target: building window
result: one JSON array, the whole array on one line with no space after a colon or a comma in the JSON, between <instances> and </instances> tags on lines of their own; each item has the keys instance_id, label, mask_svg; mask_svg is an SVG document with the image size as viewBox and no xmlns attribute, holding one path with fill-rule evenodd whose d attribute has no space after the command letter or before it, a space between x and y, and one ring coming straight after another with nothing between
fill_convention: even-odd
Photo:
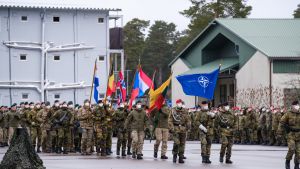
<instances>
[{"instance_id":1,"label":"building window","mask_svg":"<svg viewBox=\"0 0 300 169\"><path fill-rule=\"evenodd\" d=\"M27 55L25 54L21 54L20 57L21 62L22 61L26 61L27 59Z\"/></svg>"},{"instance_id":2,"label":"building window","mask_svg":"<svg viewBox=\"0 0 300 169\"><path fill-rule=\"evenodd\" d=\"M23 101L24 100L28 100L29 96L29 94L27 93L23 93L22 96Z\"/></svg>"},{"instance_id":3,"label":"building window","mask_svg":"<svg viewBox=\"0 0 300 169\"><path fill-rule=\"evenodd\" d=\"M298 60L274 60L273 63L273 73L300 73L300 61Z\"/></svg>"},{"instance_id":4,"label":"building window","mask_svg":"<svg viewBox=\"0 0 300 169\"><path fill-rule=\"evenodd\" d=\"M223 103L227 101L227 86L225 83L224 85L220 85L220 102Z\"/></svg>"},{"instance_id":5,"label":"building window","mask_svg":"<svg viewBox=\"0 0 300 169\"><path fill-rule=\"evenodd\" d=\"M235 89L234 84L230 84L229 89L230 89L229 93L230 97L234 98L235 94Z\"/></svg>"},{"instance_id":6,"label":"building window","mask_svg":"<svg viewBox=\"0 0 300 169\"><path fill-rule=\"evenodd\" d=\"M235 49L237 54L239 54L240 51L239 46L240 45L235 45Z\"/></svg>"},{"instance_id":7,"label":"building window","mask_svg":"<svg viewBox=\"0 0 300 169\"><path fill-rule=\"evenodd\" d=\"M60 22L60 17L56 16L53 17L53 22L57 23Z\"/></svg>"},{"instance_id":8,"label":"building window","mask_svg":"<svg viewBox=\"0 0 300 169\"><path fill-rule=\"evenodd\" d=\"M27 16L21 16L21 21L25 22L29 19L28 18Z\"/></svg>"},{"instance_id":9,"label":"building window","mask_svg":"<svg viewBox=\"0 0 300 169\"><path fill-rule=\"evenodd\" d=\"M54 58L55 61L59 61L60 60L60 56L59 55L55 55Z\"/></svg>"},{"instance_id":10,"label":"building window","mask_svg":"<svg viewBox=\"0 0 300 169\"><path fill-rule=\"evenodd\" d=\"M101 61L99 62L104 61L104 56L99 56L99 61Z\"/></svg>"},{"instance_id":11,"label":"building window","mask_svg":"<svg viewBox=\"0 0 300 169\"><path fill-rule=\"evenodd\" d=\"M104 23L104 18L100 18L102 17L98 18L98 23Z\"/></svg>"},{"instance_id":12,"label":"building window","mask_svg":"<svg viewBox=\"0 0 300 169\"><path fill-rule=\"evenodd\" d=\"M54 94L54 98L55 100L59 100L60 98L60 94Z\"/></svg>"}]
</instances>

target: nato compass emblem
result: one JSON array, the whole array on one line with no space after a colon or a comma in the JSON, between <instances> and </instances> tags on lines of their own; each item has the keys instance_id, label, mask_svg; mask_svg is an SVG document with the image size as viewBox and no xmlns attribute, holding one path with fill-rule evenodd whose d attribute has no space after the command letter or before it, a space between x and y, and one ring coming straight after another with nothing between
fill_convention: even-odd
<instances>
[{"instance_id":1,"label":"nato compass emblem","mask_svg":"<svg viewBox=\"0 0 300 169\"><path fill-rule=\"evenodd\" d=\"M213 83L211 82L210 82L208 78L204 76L199 76L198 78L198 82L201 87L203 87L204 91L204 94L206 89L208 87L210 83Z\"/></svg>"}]
</instances>

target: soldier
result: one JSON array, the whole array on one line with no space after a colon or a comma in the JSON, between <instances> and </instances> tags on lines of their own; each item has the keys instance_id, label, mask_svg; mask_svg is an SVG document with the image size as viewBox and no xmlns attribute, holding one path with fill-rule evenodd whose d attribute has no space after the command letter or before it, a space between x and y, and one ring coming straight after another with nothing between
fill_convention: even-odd
<instances>
[{"instance_id":1,"label":"soldier","mask_svg":"<svg viewBox=\"0 0 300 169\"><path fill-rule=\"evenodd\" d=\"M147 117L146 113L142 107L142 104L139 100L136 104L136 109L133 109L129 114L125 122L125 129L126 131L128 127L130 124L132 132L131 135L133 140L132 141L132 158L136 158L139 160L143 159L142 156L142 151L144 140L145 135L144 131L144 127L146 126L147 121Z\"/></svg>"},{"instance_id":2,"label":"soldier","mask_svg":"<svg viewBox=\"0 0 300 169\"><path fill-rule=\"evenodd\" d=\"M21 126L26 128L27 131L30 136L31 131L30 133L30 130L31 123L30 118L30 114L31 110L30 106L28 102L25 102L24 105L24 109L20 111L21 121Z\"/></svg>"},{"instance_id":3,"label":"soldier","mask_svg":"<svg viewBox=\"0 0 300 169\"><path fill-rule=\"evenodd\" d=\"M93 112L93 120L95 133L96 139L95 137L96 143L96 147L97 155L100 155L101 152L101 156L106 156L106 136L107 130L106 125L107 127L106 117L105 119L106 115L104 109L104 105L101 99L100 101L99 99L98 103Z\"/></svg>"},{"instance_id":4,"label":"soldier","mask_svg":"<svg viewBox=\"0 0 300 169\"><path fill-rule=\"evenodd\" d=\"M272 122L272 134L276 141L274 145L279 146L281 144L282 140L278 138L276 133L278 129L279 123L282 116L279 109L275 108L273 111Z\"/></svg>"},{"instance_id":5,"label":"soldier","mask_svg":"<svg viewBox=\"0 0 300 169\"><path fill-rule=\"evenodd\" d=\"M50 140L52 147L51 153L52 152L56 152L57 142L57 126L53 124L53 122L51 120L53 117L52 117L55 113L56 112L60 109L60 105L58 100L55 100L54 103L55 104L51 107L50 112L50 119L49 118L51 125L50 136Z\"/></svg>"},{"instance_id":6,"label":"soldier","mask_svg":"<svg viewBox=\"0 0 300 169\"><path fill-rule=\"evenodd\" d=\"M251 107L249 107L245 109L246 114L245 121L245 126L244 126L246 130L246 133L248 144L256 144L257 140L257 137L255 136L257 127L256 115L254 111Z\"/></svg>"},{"instance_id":7,"label":"soldier","mask_svg":"<svg viewBox=\"0 0 300 169\"><path fill-rule=\"evenodd\" d=\"M132 155L131 148L132 142L131 131L132 133L131 126L129 125L126 130L127 132L126 137L127 135L127 155ZM129 114L130 112L128 109L128 105L127 103L123 104L125 105L125 109L124 107L126 113Z\"/></svg>"},{"instance_id":8,"label":"soldier","mask_svg":"<svg viewBox=\"0 0 300 169\"><path fill-rule=\"evenodd\" d=\"M168 123L169 129L173 136L173 142L174 140L173 147L173 151L172 149L173 155L173 163L176 163L178 154L179 156L179 163L184 163L184 148L186 140L186 135L187 131L191 128L191 123L187 113L185 111L187 110L182 107L183 103L184 102L180 99L176 101L176 107L172 109L172 111L169 116L168 121Z\"/></svg>"},{"instance_id":9,"label":"soldier","mask_svg":"<svg viewBox=\"0 0 300 169\"><path fill-rule=\"evenodd\" d=\"M277 133L279 136L283 137L284 129L288 134L288 151L286 157L285 167L286 169L290 169L290 160L292 160L293 154L295 154L294 161L295 165L294 169L299 169L300 146L300 117L299 106L300 108L298 101L293 101L292 106L291 111L290 111L283 115L283 116L280 121L279 127Z\"/></svg>"},{"instance_id":10,"label":"soldier","mask_svg":"<svg viewBox=\"0 0 300 169\"><path fill-rule=\"evenodd\" d=\"M126 151L127 135L127 131L125 130L125 126L124 126L126 119L128 115L127 111L124 110L124 106L125 107L123 103L121 103L117 110L113 113L113 120L115 124L117 131L117 153L116 153L119 157L120 153L121 146L122 148L122 156L125 157L126 155Z\"/></svg>"},{"instance_id":11,"label":"soldier","mask_svg":"<svg viewBox=\"0 0 300 169\"><path fill-rule=\"evenodd\" d=\"M1 106L0 109L0 147L4 147L4 139L5 141L4 136L5 125L6 121L4 111L4 106Z\"/></svg>"},{"instance_id":12,"label":"soldier","mask_svg":"<svg viewBox=\"0 0 300 169\"><path fill-rule=\"evenodd\" d=\"M267 109L264 107L263 106L260 110L259 122L258 123L259 128L260 132L260 136L262 141L262 145L266 145L268 142L267 133L266 118L266 113Z\"/></svg>"},{"instance_id":13,"label":"soldier","mask_svg":"<svg viewBox=\"0 0 300 169\"><path fill-rule=\"evenodd\" d=\"M12 105L10 110L7 114L7 119L9 128L8 133L8 140L9 144L10 144L12 137L16 128L18 128L20 125L20 115L18 111L17 110L17 104L15 103L13 104Z\"/></svg>"},{"instance_id":14,"label":"soldier","mask_svg":"<svg viewBox=\"0 0 300 169\"><path fill-rule=\"evenodd\" d=\"M157 158L158 154L159 147L161 142L162 142L161 151L161 159L168 159L167 155L166 157L167 149L167 143L169 136L168 122L168 118L170 113L170 109L167 106L165 102L164 103L161 109L153 113L152 114L152 119L153 117L155 131L156 141L154 145L154 158Z\"/></svg>"},{"instance_id":15,"label":"soldier","mask_svg":"<svg viewBox=\"0 0 300 169\"><path fill-rule=\"evenodd\" d=\"M200 130L200 135L201 149L202 163L206 163L210 164L211 162L209 158L210 158L211 147L213 134L213 119L215 118L215 114L209 110L208 103L205 101L203 101L201 107L201 112L196 116L195 123L199 128Z\"/></svg>"},{"instance_id":16,"label":"soldier","mask_svg":"<svg viewBox=\"0 0 300 169\"><path fill-rule=\"evenodd\" d=\"M272 107L266 110L266 129L267 133L268 145L271 146L275 143L274 136L273 138L272 131L272 115L273 117L272 112Z\"/></svg>"},{"instance_id":17,"label":"soldier","mask_svg":"<svg viewBox=\"0 0 300 169\"><path fill-rule=\"evenodd\" d=\"M104 109L106 121L106 132L107 130L106 137L106 154L109 155L113 153L112 150L112 142L113 126L112 115L114 111L112 108L111 102L107 100L105 102Z\"/></svg>"},{"instance_id":18,"label":"soldier","mask_svg":"<svg viewBox=\"0 0 300 169\"><path fill-rule=\"evenodd\" d=\"M50 108L50 102L46 102L44 108L39 111L38 114L38 119L41 125L42 135L42 152L46 153L50 153L51 151L51 133L50 135L51 129L51 125L50 121L51 115Z\"/></svg>"},{"instance_id":19,"label":"soldier","mask_svg":"<svg viewBox=\"0 0 300 169\"><path fill-rule=\"evenodd\" d=\"M226 151L226 159L225 163L230 164L233 162L230 160L231 156L233 141L233 133L235 125L235 120L236 120L233 114L230 110L230 105L229 107L228 103L225 103L221 105L219 109L220 113L217 117L216 119L217 123L220 127L221 137L221 141L220 160L219 160L222 164L223 162L223 161L225 153Z\"/></svg>"},{"instance_id":20,"label":"soldier","mask_svg":"<svg viewBox=\"0 0 300 169\"><path fill-rule=\"evenodd\" d=\"M31 105L31 110L29 116L28 116L31 122L30 128L31 134L31 138L34 149L36 146L36 142L37 144L37 152L39 153L41 152L40 148L41 144L41 134L42 136L40 125L41 127L41 120L38 116L38 113L41 109L40 103L36 103L36 105L34 106Z\"/></svg>"},{"instance_id":21,"label":"soldier","mask_svg":"<svg viewBox=\"0 0 300 169\"><path fill-rule=\"evenodd\" d=\"M84 155L91 155L92 140L93 134L93 116L92 111L90 107L90 103L89 100L85 100L84 102L84 106L80 109L78 115L78 119L80 122L80 123L82 130L81 149L81 154Z\"/></svg>"},{"instance_id":22,"label":"soldier","mask_svg":"<svg viewBox=\"0 0 300 169\"><path fill-rule=\"evenodd\" d=\"M75 152L81 152L81 148L80 150L81 145L81 141L82 131L80 125L80 121L78 119L78 115L79 109L82 107L77 104L76 103L74 110L74 130L73 128L74 132L74 142Z\"/></svg>"}]
</instances>

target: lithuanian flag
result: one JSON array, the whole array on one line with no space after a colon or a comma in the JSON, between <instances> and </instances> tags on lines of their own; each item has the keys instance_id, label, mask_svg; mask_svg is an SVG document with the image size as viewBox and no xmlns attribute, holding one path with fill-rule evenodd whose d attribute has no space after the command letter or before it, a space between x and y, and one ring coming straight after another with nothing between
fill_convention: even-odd
<instances>
[{"instance_id":1,"label":"lithuanian flag","mask_svg":"<svg viewBox=\"0 0 300 169\"><path fill-rule=\"evenodd\" d=\"M150 112L156 108L159 110L162 106L164 102L166 94L167 94L168 88L170 84L171 80L171 76L172 78L171 74L170 76L160 87L155 90L150 90L149 95L150 93L150 103L149 108L150 106L149 112Z\"/></svg>"}]
</instances>

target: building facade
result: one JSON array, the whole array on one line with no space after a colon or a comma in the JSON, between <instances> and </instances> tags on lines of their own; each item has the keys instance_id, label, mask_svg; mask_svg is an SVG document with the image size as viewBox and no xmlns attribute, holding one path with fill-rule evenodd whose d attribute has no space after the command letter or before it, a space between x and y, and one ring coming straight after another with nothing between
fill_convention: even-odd
<instances>
[{"instance_id":1,"label":"building facade","mask_svg":"<svg viewBox=\"0 0 300 169\"><path fill-rule=\"evenodd\" d=\"M8 105L28 101L49 101L53 103L54 100L67 101L72 101L75 103L81 103L90 96L95 59L97 64L97 72L100 79L99 97L103 97L105 93L111 53L109 35L109 21L111 18L110 12L115 11L120 11L120 9L108 9L88 4L84 6L73 4L65 4L60 6L59 3L49 3L52 1L43 1L43 6L38 3L20 3L0 3L0 39L2 43L0 47L0 105ZM122 18L117 15L112 18ZM121 54L123 60L122 49Z\"/></svg>"},{"instance_id":2,"label":"building facade","mask_svg":"<svg viewBox=\"0 0 300 169\"><path fill-rule=\"evenodd\" d=\"M219 77L215 92L214 100L212 100L212 105L217 105L224 102L229 102L233 105L242 106L255 106L259 107L264 106L289 106L292 100L299 99L300 94L299 90L300 78L300 19L216 19L209 24L206 29L195 38L170 64L173 71L172 92L172 101L174 105L175 99L182 98L186 101L187 107L193 107L204 99L192 96L186 96L183 92L179 83L176 79L176 75L200 73L209 73L221 65Z\"/></svg>"}]
</instances>

